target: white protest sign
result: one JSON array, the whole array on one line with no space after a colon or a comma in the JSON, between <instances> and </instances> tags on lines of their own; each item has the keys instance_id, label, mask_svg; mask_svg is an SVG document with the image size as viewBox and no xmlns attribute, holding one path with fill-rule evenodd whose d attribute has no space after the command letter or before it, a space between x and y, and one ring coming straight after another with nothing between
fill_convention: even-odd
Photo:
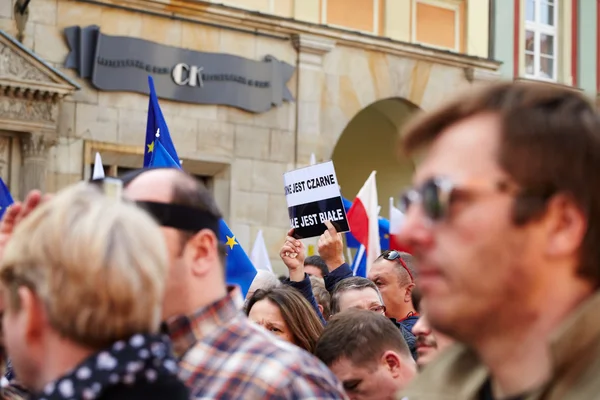
<instances>
[{"instance_id":1,"label":"white protest sign","mask_svg":"<svg viewBox=\"0 0 600 400\"><path fill-rule=\"evenodd\" d=\"M319 236L327 229L324 222L330 220L338 232L349 232L349 227L333 163L329 162L313 165L285 173L284 178L284 187L288 208L290 223L294 230L294 235L298 238L305 238Z\"/></svg>"}]
</instances>

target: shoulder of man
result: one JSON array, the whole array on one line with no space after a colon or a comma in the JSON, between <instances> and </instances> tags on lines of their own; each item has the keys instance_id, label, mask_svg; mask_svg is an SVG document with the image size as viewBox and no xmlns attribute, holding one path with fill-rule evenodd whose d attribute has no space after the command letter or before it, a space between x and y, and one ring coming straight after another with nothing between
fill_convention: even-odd
<instances>
[{"instance_id":1,"label":"shoulder of man","mask_svg":"<svg viewBox=\"0 0 600 400\"><path fill-rule=\"evenodd\" d=\"M236 340L227 344L223 341L220 347L220 351L232 352L237 356L228 358L226 362L220 366L224 370L229 371L233 376L237 375L244 376L248 384L242 385L249 397L258 397L266 399L274 398L301 398L320 399L345 398L342 385L332 372L316 357L295 345L282 340L244 318L236 321ZM194 351L204 353L202 345L185 356L191 359L195 358ZM236 393L243 387L235 388L230 385L229 389L231 393Z\"/></svg>"},{"instance_id":2,"label":"shoulder of man","mask_svg":"<svg viewBox=\"0 0 600 400\"><path fill-rule=\"evenodd\" d=\"M487 371L476 355L464 345L456 344L445 350L439 355L437 359L425 367L408 387L397 395L397 400L421 400L441 398L449 400L475 400L488 375Z\"/></svg>"},{"instance_id":3,"label":"shoulder of man","mask_svg":"<svg viewBox=\"0 0 600 400\"><path fill-rule=\"evenodd\" d=\"M279 364L280 373L274 376L272 372L273 364L270 362L270 369L265 367L266 373L265 380L273 376L272 384L278 384L282 390L287 391L292 398L331 399L346 398L341 383L330 370L318 358L297 346L274 337L270 334L256 327L256 334L263 337L265 354L269 359L274 360Z\"/></svg>"}]
</instances>

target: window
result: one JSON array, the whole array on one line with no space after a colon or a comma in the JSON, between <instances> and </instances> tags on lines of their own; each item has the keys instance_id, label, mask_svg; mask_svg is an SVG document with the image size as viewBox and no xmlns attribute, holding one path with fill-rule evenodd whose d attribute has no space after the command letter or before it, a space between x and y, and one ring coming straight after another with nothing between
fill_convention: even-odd
<instances>
[{"instance_id":1,"label":"window","mask_svg":"<svg viewBox=\"0 0 600 400\"><path fill-rule=\"evenodd\" d=\"M140 169L136 168L127 167L116 165L108 165L104 164L103 167L105 176L112 176L121 178L128 173ZM211 186L212 178L209 176L192 174L195 178L206 187L210 189L212 185ZM89 167L89 171L93 171L94 165L93 162Z\"/></svg>"},{"instance_id":2,"label":"window","mask_svg":"<svg viewBox=\"0 0 600 400\"><path fill-rule=\"evenodd\" d=\"M374 34L379 34L381 26L380 21L382 9L381 0L321 0L321 23L336 27Z\"/></svg>"},{"instance_id":3,"label":"window","mask_svg":"<svg viewBox=\"0 0 600 400\"><path fill-rule=\"evenodd\" d=\"M557 28L558 20L557 16L558 0L526 0L525 41L525 68L526 77L536 79L557 81L557 47L558 43L557 32Z\"/></svg>"},{"instance_id":4,"label":"window","mask_svg":"<svg viewBox=\"0 0 600 400\"><path fill-rule=\"evenodd\" d=\"M458 52L462 50L461 19L461 14L464 14L464 2L431 0L414 0L412 4L412 34L413 42L436 48Z\"/></svg>"},{"instance_id":5,"label":"window","mask_svg":"<svg viewBox=\"0 0 600 400\"><path fill-rule=\"evenodd\" d=\"M92 175L96 151L101 154L105 175L108 177L121 177L130 172L141 168L143 161L143 155L141 146L130 146L90 141L85 141L84 146L84 170L82 176L84 180L90 179ZM230 165L221 163L192 159L183 158L182 163L183 170L189 173L193 176L209 190L215 196L215 200L220 204L229 204L230 198Z\"/></svg>"}]
</instances>

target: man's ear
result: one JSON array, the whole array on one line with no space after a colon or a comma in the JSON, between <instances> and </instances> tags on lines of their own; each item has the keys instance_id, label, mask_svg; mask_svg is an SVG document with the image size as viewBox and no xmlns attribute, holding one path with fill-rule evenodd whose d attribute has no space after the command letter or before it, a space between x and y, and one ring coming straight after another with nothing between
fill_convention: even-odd
<instances>
[{"instance_id":1,"label":"man's ear","mask_svg":"<svg viewBox=\"0 0 600 400\"><path fill-rule=\"evenodd\" d=\"M404 301L405 303L409 303L412 302L412 290L414 289L415 285L414 283L411 283L406 287L405 292Z\"/></svg>"},{"instance_id":2,"label":"man's ear","mask_svg":"<svg viewBox=\"0 0 600 400\"><path fill-rule=\"evenodd\" d=\"M381 360L382 363L385 367L391 374L393 378L397 378L400 374L402 367L400 358L398 354L390 350L388 350L382 355Z\"/></svg>"},{"instance_id":3,"label":"man's ear","mask_svg":"<svg viewBox=\"0 0 600 400\"><path fill-rule=\"evenodd\" d=\"M218 250L218 240L214 232L208 229L203 229L194 235L187 243L184 252L184 257L191 263L191 270L194 275L203 276L218 264L219 257Z\"/></svg>"},{"instance_id":4,"label":"man's ear","mask_svg":"<svg viewBox=\"0 0 600 400\"><path fill-rule=\"evenodd\" d=\"M557 258L573 255L577 253L583 241L587 227L585 215L570 197L562 195L557 195L548 201L545 225L547 238L545 245L545 252L548 257Z\"/></svg>"},{"instance_id":5,"label":"man's ear","mask_svg":"<svg viewBox=\"0 0 600 400\"><path fill-rule=\"evenodd\" d=\"M319 310L321 314L322 316L323 314L323 306L321 304L317 304Z\"/></svg>"}]
</instances>

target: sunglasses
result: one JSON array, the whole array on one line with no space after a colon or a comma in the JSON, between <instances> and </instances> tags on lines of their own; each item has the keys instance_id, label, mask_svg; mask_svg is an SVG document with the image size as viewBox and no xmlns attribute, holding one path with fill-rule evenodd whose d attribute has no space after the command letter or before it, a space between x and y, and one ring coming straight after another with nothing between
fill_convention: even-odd
<instances>
[{"instance_id":1,"label":"sunglasses","mask_svg":"<svg viewBox=\"0 0 600 400\"><path fill-rule=\"evenodd\" d=\"M414 278L411 272L404 261L401 257L401 253L395 250L391 250L393 251L387 251L383 253L380 257L384 259L389 261L398 262L407 272L408 273L412 283L414 283Z\"/></svg>"},{"instance_id":2,"label":"sunglasses","mask_svg":"<svg viewBox=\"0 0 600 400\"><path fill-rule=\"evenodd\" d=\"M507 192L509 189L507 182L501 181L493 184L478 182L471 182L470 184L458 185L448 178L444 177L432 177L418 187L407 190L399 198L398 207L402 212L406 214L412 205L416 203L420 204L426 216L432 221L439 221L447 217L453 199L458 192L488 191L501 192Z\"/></svg>"}]
</instances>

